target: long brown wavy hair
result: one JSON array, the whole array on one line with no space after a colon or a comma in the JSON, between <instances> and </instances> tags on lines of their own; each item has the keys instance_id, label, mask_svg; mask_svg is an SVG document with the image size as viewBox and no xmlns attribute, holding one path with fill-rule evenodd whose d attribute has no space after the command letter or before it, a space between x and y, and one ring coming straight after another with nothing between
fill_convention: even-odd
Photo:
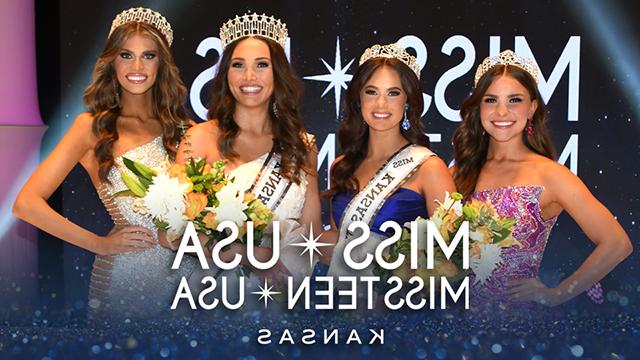
<instances>
[{"instance_id":1,"label":"long brown wavy hair","mask_svg":"<svg viewBox=\"0 0 640 360\"><path fill-rule=\"evenodd\" d=\"M362 115L360 103L360 94L365 85L377 70L387 66L395 70L399 75L402 87L407 95L407 102L408 106L407 117L410 123L410 128L406 131L400 127L401 135L411 143L427 147L431 145L425 133L420 119L423 109L423 98L418 78L410 68L399 60L394 58L374 58L368 60L359 67L353 76L345 95L344 112L344 119L340 125L338 132L338 138L343 158L333 166L331 173L331 189L322 195L326 197L330 197L337 193L348 191L359 191L360 185L354 174L367 154L369 135L369 129Z\"/></svg>"},{"instance_id":2,"label":"long brown wavy hair","mask_svg":"<svg viewBox=\"0 0 640 360\"><path fill-rule=\"evenodd\" d=\"M551 159L555 160L556 152L552 144L546 124L547 118L547 111L534 79L530 74L516 66L502 65L496 65L484 74L480 79L469 97L463 102L460 112L462 119L462 123L455 131L452 139L455 161L455 172L453 177L458 190L466 197L474 192L480 172L486 161L489 143L489 136L482 127L480 116L480 105L483 97L494 80L502 76L508 76L518 81L528 92L532 101L537 99L537 107L531 119L533 127L533 133L530 137L524 130L522 133L522 141L531 151Z\"/></svg>"},{"instance_id":3,"label":"long brown wavy hair","mask_svg":"<svg viewBox=\"0 0 640 360\"><path fill-rule=\"evenodd\" d=\"M300 101L302 94L302 83L290 64L281 45L270 39L259 36L251 36L267 44L270 52L274 83L273 94L268 105L274 140L274 152L281 154L281 174L289 180L297 184L301 181L300 170L307 172L316 171L308 166L309 144L306 137L306 131L300 117ZM233 159L238 155L233 149L233 144L239 133L240 129L234 119L236 101L228 85L228 72L234 50L240 42L248 38L244 37L229 44L225 49L220 60L218 71L212 83L212 96L208 114L208 120L217 120L220 133L218 140L218 146L224 158ZM273 110L274 102L277 109L277 116Z\"/></svg>"},{"instance_id":4,"label":"long brown wavy hair","mask_svg":"<svg viewBox=\"0 0 640 360\"><path fill-rule=\"evenodd\" d=\"M110 169L114 164L113 147L119 136L117 129L117 119L121 114L122 110L119 101L120 88L115 70L114 61L120 53L126 41L135 34L146 36L154 41L158 48L158 55L160 62L155 83L151 88L152 94L152 116L159 121L162 126L164 146L171 157L175 156L176 148L181 136L181 125L186 116L184 101L187 91L179 75L179 70L175 64L168 43L162 34L154 27L145 23L131 22L116 28L108 39L94 67L92 81L85 91L83 98L85 105L93 118L92 131L98 139L94 149L95 155L99 165L99 179L103 182L109 182L107 177Z\"/></svg>"}]
</instances>

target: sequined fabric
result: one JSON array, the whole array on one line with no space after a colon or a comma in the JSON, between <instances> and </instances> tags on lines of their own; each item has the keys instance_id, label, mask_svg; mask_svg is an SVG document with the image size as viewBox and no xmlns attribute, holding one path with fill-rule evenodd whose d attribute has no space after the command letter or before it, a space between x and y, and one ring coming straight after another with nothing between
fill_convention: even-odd
<instances>
[{"instance_id":1,"label":"sequined fabric","mask_svg":"<svg viewBox=\"0 0 640 360\"><path fill-rule=\"evenodd\" d=\"M184 257L179 270L170 269L176 253L157 245L144 251L130 252L112 256L96 256L91 277L89 298L90 318L123 321L137 319L150 319L165 318L173 313L170 307L182 276L188 276L196 266L196 258ZM104 183L98 188L98 193L114 222L116 228L131 225L142 226L152 230L156 243L157 229L149 218L133 211L133 197L125 196L112 197L114 193L127 189L120 176L121 171L129 171L122 163L123 156L152 168L160 168L164 166L167 155L160 136L153 141L131 150L116 159L108 175L111 184Z\"/></svg>"},{"instance_id":2,"label":"sequined fabric","mask_svg":"<svg viewBox=\"0 0 640 360\"><path fill-rule=\"evenodd\" d=\"M509 299L507 282L514 279L533 278L537 276L544 251L552 228L556 221L556 217L546 220L542 220L539 202L543 186L531 185L533 186L512 186L480 191L473 194L474 198L483 201L491 201L500 216L515 218L516 220L513 236L522 243L523 247L513 247L502 249L502 264L497 267L489 278L482 284L474 284L474 278L470 278L471 288L470 300L472 307L478 308L485 307L489 310L496 311L496 306L501 310L514 310L524 307L528 308L535 307L535 304L511 303Z\"/></svg>"}]
</instances>

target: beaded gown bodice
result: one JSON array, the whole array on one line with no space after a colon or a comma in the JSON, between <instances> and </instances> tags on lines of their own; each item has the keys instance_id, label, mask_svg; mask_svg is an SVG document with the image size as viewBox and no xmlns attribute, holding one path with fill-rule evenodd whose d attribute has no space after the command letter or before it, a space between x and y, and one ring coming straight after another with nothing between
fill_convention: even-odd
<instances>
[{"instance_id":1,"label":"beaded gown bodice","mask_svg":"<svg viewBox=\"0 0 640 360\"><path fill-rule=\"evenodd\" d=\"M185 257L177 270L170 269L176 253L157 244L143 251L135 251L109 256L96 255L91 278L89 300L90 315L97 318L106 317L113 320L149 318L153 319L171 314L170 306L182 276L188 276L197 264L195 258ZM132 225L144 227L151 230L157 243L157 228L150 218L134 211L134 198L130 196L113 196L116 192L127 189L120 175L122 171L130 172L123 164L122 158L126 157L152 168L162 168L166 162L167 154L160 136L150 142L128 151L115 159L114 165L107 174L110 183L102 183L98 189L98 194L112 218L116 228Z\"/></svg>"},{"instance_id":2,"label":"beaded gown bodice","mask_svg":"<svg viewBox=\"0 0 640 360\"><path fill-rule=\"evenodd\" d=\"M508 298L508 281L516 279L533 278L537 277L545 248L552 228L556 221L557 217L546 220L541 217L540 197L545 187L538 185L527 185L525 186L512 186L486 190L476 192L471 196L482 201L490 201L496 209L499 215L503 217L515 218L516 222L512 235L522 244L522 248L515 246L502 249L501 256L502 262L484 283L475 283L475 279L471 276L471 294L470 298L472 306L482 305L493 306L497 303L504 307L513 307Z\"/></svg>"}]
</instances>

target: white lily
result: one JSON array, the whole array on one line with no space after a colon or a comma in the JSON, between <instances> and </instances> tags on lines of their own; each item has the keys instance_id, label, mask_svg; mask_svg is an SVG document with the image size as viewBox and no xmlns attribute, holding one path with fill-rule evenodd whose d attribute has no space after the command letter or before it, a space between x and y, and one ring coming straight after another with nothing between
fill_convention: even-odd
<instances>
[{"instance_id":1,"label":"white lily","mask_svg":"<svg viewBox=\"0 0 640 360\"><path fill-rule=\"evenodd\" d=\"M247 222L247 217L243 210L247 210L247 205L244 201L245 193L247 189L244 187L233 183L229 183L216 193L216 197L219 201L219 206L215 207L209 207L204 209L214 213L218 222L227 221L232 221L241 227L246 220Z\"/></svg>"},{"instance_id":2,"label":"white lily","mask_svg":"<svg viewBox=\"0 0 640 360\"><path fill-rule=\"evenodd\" d=\"M449 192L445 192L445 197L444 202L441 202L437 200L435 200L443 209L447 209L451 208L455 213L457 217L462 216L462 210L463 206L461 201L459 200L455 200L451 197Z\"/></svg>"}]
</instances>

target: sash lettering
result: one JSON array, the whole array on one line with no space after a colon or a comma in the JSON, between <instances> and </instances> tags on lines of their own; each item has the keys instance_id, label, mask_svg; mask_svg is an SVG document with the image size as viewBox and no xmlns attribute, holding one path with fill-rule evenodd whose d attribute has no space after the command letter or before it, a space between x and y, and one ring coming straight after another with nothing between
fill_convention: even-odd
<instances>
[{"instance_id":1,"label":"sash lettering","mask_svg":"<svg viewBox=\"0 0 640 360\"><path fill-rule=\"evenodd\" d=\"M291 186L291 182L282 176L280 172L281 167L280 156L272 151L268 156L264 163L262 168L257 175L252 187L251 192L267 206L273 211L277 208Z\"/></svg>"},{"instance_id":2,"label":"sash lettering","mask_svg":"<svg viewBox=\"0 0 640 360\"><path fill-rule=\"evenodd\" d=\"M399 150L386 161L374 176L367 186L355 195L346 208L339 223L340 227L340 236L339 241L347 240L349 233L347 229L350 223L357 221L362 221L371 226L377 214L384 203L391 194L412 176L422 163L431 156L435 154L428 149L424 147L409 144Z\"/></svg>"}]
</instances>

